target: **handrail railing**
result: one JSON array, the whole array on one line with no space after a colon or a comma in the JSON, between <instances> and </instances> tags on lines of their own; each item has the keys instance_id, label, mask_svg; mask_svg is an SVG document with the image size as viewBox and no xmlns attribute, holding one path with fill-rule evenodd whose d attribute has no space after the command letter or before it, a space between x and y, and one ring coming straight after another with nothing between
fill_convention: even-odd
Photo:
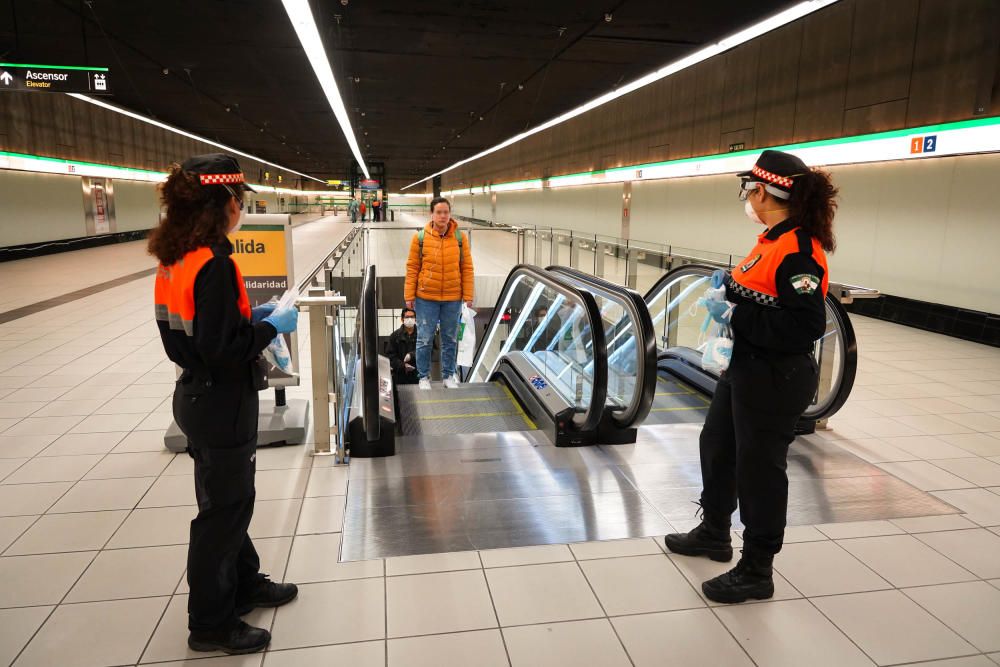
<instances>
[{"instance_id":1,"label":"handrail railing","mask_svg":"<svg viewBox=\"0 0 1000 667\"><path fill-rule=\"evenodd\" d=\"M655 332L649 310L643 297L633 290L570 267L550 266L548 271L560 274L618 304L626 311L627 317L614 324L612 331L620 335L630 320L634 325L637 342L634 346L636 355L635 365L636 387L631 404L623 411L612 412L612 420L620 427L627 428L640 424L648 415L654 401L657 381ZM609 358L613 352L609 349ZM608 348L613 344L608 342Z\"/></svg>"},{"instance_id":2,"label":"handrail railing","mask_svg":"<svg viewBox=\"0 0 1000 667\"><path fill-rule=\"evenodd\" d=\"M574 416L574 421L580 431L590 431L597 428L601 420L607 399L608 368L606 340L598 306L593 295L576 287L557 274L551 273L535 266L522 264L514 267L508 275L484 335L478 344L469 378L477 377L481 366L485 368L484 356L496 329L503 320L512 292L524 277L528 277L547 286L583 309L591 338L594 360L590 403L582 416ZM487 372L480 375L488 378L497 367L502 357L499 353Z\"/></svg>"},{"instance_id":3,"label":"handrail railing","mask_svg":"<svg viewBox=\"0 0 1000 667\"><path fill-rule=\"evenodd\" d=\"M814 353L820 366L820 383L830 382L829 391L816 403L808 407L803 415L803 419L815 421L829 418L843 406L852 391L857 370L857 339L849 317L840 302L840 296L829 290L825 302L829 330L831 324L839 344L837 360L826 357L827 335L818 341ZM651 313L660 309L659 302L671 286L678 284L687 276L698 276L706 281L718 267L698 264L688 264L671 271L660 278L646 294L645 299ZM692 296L689 288L665 305L666 310L679 308L684 299ZM717 377L714 373L704 371L705 374ZM670 321L669 314L664 314L665 320Z\"/></svg>"},{"instance_id":4,"label":"handrail railing","mask_svg":"<svg viewBox=\"0 0 1000 667\"><path fill-rule=\"evenodd\" d=\"M379 389L377 339L378 341L378 325L376 281L376 270L374 265L369 265L365 271L361 291L361 297L356 325L358 333L358 342L360 370L360 388L362 400L362 416L366 434L369 441L379 440L380 432L380 425L378 417L378 393Z\"/></svg>"}]
</instances>

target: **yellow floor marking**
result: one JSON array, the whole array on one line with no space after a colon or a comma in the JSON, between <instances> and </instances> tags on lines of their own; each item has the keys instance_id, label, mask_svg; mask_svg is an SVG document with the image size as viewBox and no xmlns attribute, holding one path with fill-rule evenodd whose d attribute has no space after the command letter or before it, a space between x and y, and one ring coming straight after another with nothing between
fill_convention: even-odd
<instances>
[{"instance_id":1,"label":"yellow floor marking","mask_svg":"<svg viewBox=\"0 0 1000 667\"><path fill-rule=\"evenodd\" d=\"M502 384L500 386L517 410L520 415L531 430L537 430L537 426L531 418L524 411L520 404L506 385Z\"/></svg>"},{"instance_id":2,"label":"yellow floor marking","mask_svg":"<svg viewBox=\"0 0 1000 667\"><path fill-rule=\"evenodd\" d=\"M651 412L663 412L674 411L697 410L703 410L706 406L686 406L684 407L656 408L652 408Z\"/></svg>"}]
</instances>

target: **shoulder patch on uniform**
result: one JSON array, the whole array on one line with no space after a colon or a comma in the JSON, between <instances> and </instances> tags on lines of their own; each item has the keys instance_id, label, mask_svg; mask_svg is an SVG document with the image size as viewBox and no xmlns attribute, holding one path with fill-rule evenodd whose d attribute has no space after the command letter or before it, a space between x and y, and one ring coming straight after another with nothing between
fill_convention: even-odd
<instances>
[{"instance_id":1,"label":"shoulder patch on uniform","mask_svg":"<svg viewBox=\"0 0 1000 667\"><path fill-rule=\"evenodd\" d=\"M751 269L755 264L759 262L762 257L762 254L758 254L750 260L739 267L741 272L745 273Z\"/></svg>"},{"instance_id":2,"label":"shoulder patch on uniform","mask_svg":"<svg viewBox=\"0 0 1000 667\"><path fill-rule=\"evenodd\" d=\"M819 278L810 274L798 274L791 277L790 282L797 293L802 294L813 294L820 284Z\"/></svg>"}]
</instances>

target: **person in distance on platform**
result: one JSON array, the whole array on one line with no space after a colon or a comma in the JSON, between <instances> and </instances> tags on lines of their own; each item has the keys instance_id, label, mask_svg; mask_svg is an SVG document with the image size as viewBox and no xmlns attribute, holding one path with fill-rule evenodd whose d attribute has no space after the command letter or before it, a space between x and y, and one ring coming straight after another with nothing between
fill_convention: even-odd
<instances>
[{"instance_id":1,"label":"person in distance on platform","mask_svg":"<svg viewBox=\"0 0 1000 667\"><path fill-rule=\"evenodd\" d=\"M353 197L350 201L348 205L348 213L351 219L352 224L357 224L358 218L360 211L360 204L357 197Z\"/></svg>"},{"instance_id":2,"label":"person in distance on platform","mask_svg":"<svg viewBox=\"0 0 1000 667\"><path fill-rule=\"evenodd\" d=\"M441 339L441 368L443 383L446 388L456 388L457 333L463 302L472 308L474 295L474 271L472 253L467 234L458 229L458 224L451 216L450 202L445 197L435 197L430 201L431 221L411 238L404 292L407 308L415 309L417 322L416 362L420 389L430 389L431 344L435 331L440 323Z\"/></svg>"},{"instance_id":3,"label":"person in distance on platform","mask_svg":"<svg viewBox=\"0 0 1000 667\"><path fill-rule=\"evenodd\" d=\"M836 248L833 226L838 191L825 171L810 168L795 155L769 150L761 153L751 171L741 173L740 196L749 220L764 227L752 252L729 273L719 270L712 277L713 287L725 286L727 301L708 301L709 313L716 321L730 325L734 341L730 366L721 375L699 440L703 488L700 500L703 521L689 533L666 535L665 544L671 552L726 562L732 559L730 519L738 504L744 527L742 556L735 568L702 584L703 593L712 601L730 603L773 597L772 560L782 547L788 499L787 454L797 422L814 397L818 382L818 368L812 353L814 344L826 331L825 300L828 285L827 254Z\"/></svg>"},{"instance_id":4,"label":"person in distance on platform","mask_svg":"<svg viewBox=\"0 0 1000 667\"><path fill-rule=\"evenodd\" d=\"M417 384L419 379L416 368L416 349L417 341L416 312L411 308L404 308L401 315L401 326L391 334L388 344L388 356L390 363L394 385Z\"/></svg>"},{"instance_id":5,"label":"person in distance on platform","mask_svg":"<svg viewBox=\"0 0 1000 667\"><path fill-rule=\"evenodd\" d=\"M199 155L171 167L169 175L159 188L165 215L149 236L148 251L159 260L154 296L156 318L166 355L182 369L173 394L173 417L188 440L188 452L194 460L194 482L198 511L191 523L187 578L190 589L188 605L189 648L238 654L263 650L270 641L270 632L245 623L239 618L257 607L276 607L291 601L298 594L295 584L275 584L259 571L260 561L247 532L254 508L259 389L263 387L258 357L276 335L296 330L297 310L275 310L273 303L251 309L240 270L231 257L232 245L226 236L239 228L244 214L244 191L251 191L235 158L222 154Z\"/></svg>"}]
</instances>

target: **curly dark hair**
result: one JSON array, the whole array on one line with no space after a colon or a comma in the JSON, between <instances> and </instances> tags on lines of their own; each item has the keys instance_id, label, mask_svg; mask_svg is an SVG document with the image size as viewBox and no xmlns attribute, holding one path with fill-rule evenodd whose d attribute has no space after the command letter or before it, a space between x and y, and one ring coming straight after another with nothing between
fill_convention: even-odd
<instances>
[{"instance_id":1,"label":"curly dark hair","mask_svg":"<svg viewBox=\"0 0 1000 667\"><path fill-rule=\"evenodd\" d=\"M185 173L178 164L172 164L166 181L159 185L160 201L166 210L158 226L152 230L148 238L147 251L158 259L162 265L169 266L177 262L189 252L197 248L214 245L224 240L229 227L228 205L234 195L226 188L218 185L202 186L196 175Z\"/></svg>"},{"instance_id":2,"label":"curly dark hair","mask_svg":"<svg viewBox=\"0 0 1000 667\"><path fill-rule=\"evenodd\" d=\"M833 221L838 205L837 198L840 191L833 183L829 173L821 169L813 168L807 172L796 177L789 202L789 212L812 237L819 241L824 251L833 252L836 248L836 240L833 228Z\"/></svg>"}]
</instances>

